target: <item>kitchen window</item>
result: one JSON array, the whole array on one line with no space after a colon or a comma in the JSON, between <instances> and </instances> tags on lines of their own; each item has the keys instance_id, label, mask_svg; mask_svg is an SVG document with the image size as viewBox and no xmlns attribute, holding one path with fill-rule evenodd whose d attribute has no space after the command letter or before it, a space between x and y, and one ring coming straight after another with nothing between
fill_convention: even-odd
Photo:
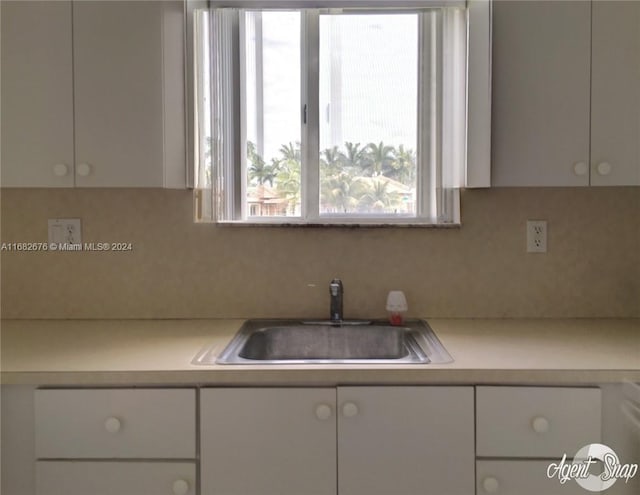
<instances>
[{"instance_id":1,"label":"kitchen window","mask_svg":"<svg viewBox=\"0 0 640 495\"><path fill-rule=\"evenodd\" d=\"M468 91L473 80L468 69L482 65L471 61L470 54L483 52L481 48L470 46L472 11L464 1L376 3L363 7L364 1L338 7L332 1L327 8L265 8L249 2L246 8L211 8L194 13L194 168L200 220L242 224L455 225L460 223L459 189L467 185L470 144L484 162L488 145L476 136L483 133L488 142L488 130L474 131L473 122L488 125L488 105L484 116L474 112L475 120L468 118L477 93L488 99L488 85L480 91ZM488 41L483 54L488 63Z\"/></svg>"}]
</instances>

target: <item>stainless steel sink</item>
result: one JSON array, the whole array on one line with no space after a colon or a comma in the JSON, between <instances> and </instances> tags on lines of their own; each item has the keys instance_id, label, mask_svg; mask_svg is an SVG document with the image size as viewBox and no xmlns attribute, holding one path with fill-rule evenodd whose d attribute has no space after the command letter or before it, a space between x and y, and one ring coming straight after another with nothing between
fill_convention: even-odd
<instances>
[{"instance_id":1,"label":"stainless steel sink","mask_svg":"<svg viewBox=\"0 0 640 495\"><path fill-rule=\"evenodd\" d=\"M269 320L248 320L240 329L225 349L216 357L216 349L204 347L194 358L193 364L310 364L315 363L334 364L370 364L445 363L453 361L429 326L423 320L411 320L401 327L391 325L382 321L352 321L339 324L329 321Z\"/></svg>"}]
</instances>

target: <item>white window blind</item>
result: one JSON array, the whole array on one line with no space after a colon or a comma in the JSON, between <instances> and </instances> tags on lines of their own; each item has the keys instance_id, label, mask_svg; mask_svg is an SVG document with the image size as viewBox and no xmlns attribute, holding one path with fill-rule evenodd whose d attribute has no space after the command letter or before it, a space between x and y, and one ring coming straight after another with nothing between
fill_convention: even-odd
<instances>
[{"instance_id":1,"label":"white window blind","mask_svg":"<svg viewBox=\"0 0 640 495\"><path fill-rule=\"evenodd\" d=\"M394 2L394 9L381 9L382 2L359 2L323 3L324 9L283 8L287 2L279 2L272 8L215 8L196 12L194 23L195 72L196 188L202 189L200 219L232 223L319 224L412 224L447 225L459 223L459 189L463 184L467 159L467 71L468 11L462 2L446 2L444 7L422 2Z\"/></svg>"}]
</instances>

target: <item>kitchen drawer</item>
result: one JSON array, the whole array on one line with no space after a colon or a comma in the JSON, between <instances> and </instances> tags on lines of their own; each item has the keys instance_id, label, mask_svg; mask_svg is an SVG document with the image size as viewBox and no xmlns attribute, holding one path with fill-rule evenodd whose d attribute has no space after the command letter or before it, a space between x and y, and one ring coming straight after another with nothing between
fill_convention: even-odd
<instances>
[{"instance_id":1,"label":"kitchen drawer","mask_svg":"<svg viewBox=\"0 0 640 495\"><path fill-rule=\"evenodd\" d=\"M477 430L477 457L530 457L561 458L565 453L571 458L579 448L591 443L599 443L601 435L601 393L599 389L581 388L503 387L477 387L476 398Z\"/></svg>"},{"instance_id":2,"label":"kitchen drawer","mask_svg":"<svg viewBox=\"0 0 640 495\"><path fill-rule=\"evenodd\" d=\"M573 480L568 480L562 485L557 477L550 479L547 475L547 469L550 462L559 462L559 460L551 461L530 461L511 460L507 461L477 461L476 466L476 495L485 495L489 494L502 495L582 495L588 493Z\"/></svg>"},{"instance_id":3,"label":"kitchen drawer","mask_svg":"<svg viewBox=\"0 0 640 495\"><path fill-rule=\"evenodd\" d=\"M196 474L195 463L177 462L102 462L80 461L39 461L36 465L36 495L196 495Z\"/></svg>"},{"instance_id":4,"label":"kitchen drawer","mask_svg":"<svg viewBox=\"0 0 640 495\"><path fill-rule=\"evenodd\" d=\"M60 459L69 458L164 458L183 459L194 458L196 434L195 389L101 389L97 390L35 390L35 431L36 457Z\"/></svg>"}]
</instances>

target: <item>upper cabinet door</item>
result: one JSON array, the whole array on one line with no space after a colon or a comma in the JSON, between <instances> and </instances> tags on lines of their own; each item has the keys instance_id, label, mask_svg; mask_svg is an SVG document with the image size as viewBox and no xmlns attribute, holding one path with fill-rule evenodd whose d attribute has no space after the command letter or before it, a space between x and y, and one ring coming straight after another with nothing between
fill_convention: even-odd
<instances>
[{"instance_id":1,"label":"upper cabinet door","mask_svg":"<svg viewBox=\"0 0 640 495\"><path fill-rule=\"evenodd\" d=\"M338 387L338 495L413 495L420 494L473 495L475 491L474 466L474 396L473 387L408 386L404 387Z\"/></svg>"},{"instance_id":2,"label":"upper cabinet door","mask_svg":"<svg viewBox=\"0 0 640 495\"><path fill-rule=\"evenodd\" d=\"M73 39L75 95L76 163L77 172L76 185L94 187L163 187L163 75L162 2L142 1L113 2L109 1L84 1L73 3Z\"/></svg>"},{"instance_id":3,"label":"upper cabinet door","mask_svg":"<svg viewBox=\"0 0 640 495\"><path fill-rule=\"evenodd\" d=\"M2 135L1 158L1 185L11 187L69 187L74 185L73 158L73 123L71 3L67 1L49 2L2 1L1 50L2 67L1 86L1 123Z\"/></svg>"},{"instance_id":4,"label":"upper cabinet door","mask_svg":"<svg viewBox=\"0 0 640 495\"><path fill-rule=\"evenodd\" d=\"M592 128L591 168L591 185L640 185L640 1L594 1L593 6L592 96L591 124Z\"/></svg>"},{"instance_id":5,"label":"upper cabinet door","mask_svg":"<svg viewBox=\"0 0 640 495\"><path fill-rule=\"evenodd\" d=\"M563 1L543 2L502 1L493 3L493 71L492 186L576 186L589 184L590 43L591 2L585 1Z\"/></svg>"}]
</instances>

